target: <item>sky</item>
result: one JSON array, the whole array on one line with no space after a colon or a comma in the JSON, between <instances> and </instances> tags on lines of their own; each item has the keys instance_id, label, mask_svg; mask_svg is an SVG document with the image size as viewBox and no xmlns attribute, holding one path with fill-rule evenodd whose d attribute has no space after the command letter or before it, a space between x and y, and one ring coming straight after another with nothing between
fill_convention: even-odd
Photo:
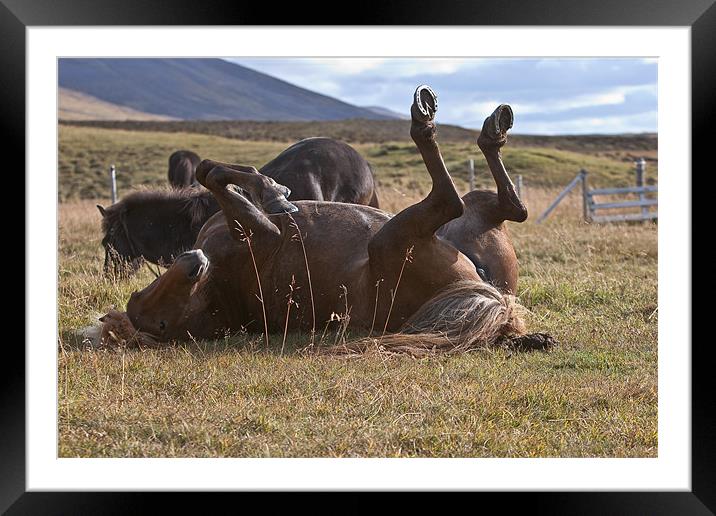
<instances>
[{"instance_id":1,"label":"sky","mask_svg":"<svg viewBox=\"0 0 716 516\"><path fill-rule=\"evenodd\" d=\"M429 84L438 95L438 122L454 124L472 128L480 128L484 119L502 102L512 105L515 118L513 132L520 134L603 134L657 132L657 60L652 58L370 58L233 58L229 60L311 90L360 106L380 106L408 115L414 89L421 84Z\"/></svg>"}]
</instances>

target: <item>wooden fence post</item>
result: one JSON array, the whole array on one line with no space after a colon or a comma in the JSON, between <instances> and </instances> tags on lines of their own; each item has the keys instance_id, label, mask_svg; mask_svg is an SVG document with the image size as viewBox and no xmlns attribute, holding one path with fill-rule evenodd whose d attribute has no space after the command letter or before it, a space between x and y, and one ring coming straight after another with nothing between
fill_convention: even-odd
<instances>
[{"instance_id":1,"label":"wooden fence post","mask_svg":"<svg viewBox=\"0 0 716 516\"><path fill-rule=\"evenodd\" d=\"M469 187L469 191L473 191L475 187L475 181L474 160L469 158L468 163L468 175Z\"/></svg>"},{"instance_id":2,"label":"wooden fence post","mask_svg":"<svg viewBox=\"0 0 716 516\"><path fill-rule=\"evenodd\" d=\"M116 203L117 198L116 179L116 169L114 164L110 165L109 174L110 180L111 196L112 204Z\"/></svg>"},{"instance_id":3,"label":"wooden fence post","mask_svg":"<svg viewBox=\"0 0 716 516\"><path fill-rule=\"evenodd\" d=\"M635 162L636 168L636 187L643 187L645 182L646 162L643 157ZM641 211L642 215L647 215L649 210L647 206L642 206ZM643 191L639 192L639 200L642 202L646 199Z\"/></svg>"},{"instance_id":4,"label":"wooden fence post","mask_svg":"<svg viewBox=\"0 0 716 516\"><path fill-rule=\"evenodd\" d=\"M518 198L519 198L524 202L523 198L522 200L523 181L522 175L517 175L516 180L517 178L516 187L516 191Z\"/></svg>"},{"instance_id":5,"label":"wooden fence post","mask_svg":"<svg viewBox=\"0 0 716 516\"><path fill-rule=\"evenodd\" d=\"M591 221L591 208L590 204L591 200L587 184L587 171L581 168L580 173L582 184L583 208L583 214L584 220L588 222Z\"/></svg>"}]
</instances>

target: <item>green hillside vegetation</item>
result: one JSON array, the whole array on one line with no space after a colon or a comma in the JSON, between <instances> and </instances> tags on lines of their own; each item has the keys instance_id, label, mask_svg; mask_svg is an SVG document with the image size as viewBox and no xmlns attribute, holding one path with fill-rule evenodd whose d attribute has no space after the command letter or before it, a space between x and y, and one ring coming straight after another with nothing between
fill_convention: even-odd
<instances>
[{"instance_id":1,"label":"green hillside vegetation","mask_svg":"<svg viewBox=\"0 0 716 516\"><path fill-rule=\"evenodd\" d=\"M62 124L59 128L59 200L100 198L108 195L108 168L113 163L118 169L117 179L120 196L133 187L163 187L167 185L166 174L169 154L178 149L192 149L204 158L261 167L288 146L289 142L239 140L205 134L134 131L75 126ZM633 159L639 154L632 151L609 148L602 152L583 153L546 147L525 146L509 141L504 150L504 160L511 175L522 174L525 185L537 187L561 187L570 181L581 168L588 169L591 186L627 186L633 184ZM402 141L353 144L373 165L381 192L395 190L404 195L423 195L429 186L429 178L415 146L407 135ZM476 186L494 188L493 182L483 157L475 144L469 141L448 141L441 144L443 155L459 189L466 192L468 182L467 160L475 159ZM658 173L656 161L649 161L648 178L653 183ZM656 150L642 154L656 156Z\"/></svg>"},{"instance_id":2,"label":"green hillside vegetation","mask_svg":"<svg viewBox=\"0 0 716 516\"><path fill-rule=\"evenodd\" d=\"M62 125L151 132L190 133L206 134L241 140L290 142L313 136L326 136L352 143L381 143L397 141L408 141L410 122L405 120L381 120L348 119L325 121L265 121L237 120L215 121L195 120L169 121L126 121L114 120L60 121ZM625 151L635 153L656 153L658 140L654 133L614 135L520 135L518 123L510 136L510 146L546 147L585 153L598 153L610 151ZM472 143L476 141L479 131L449 124L441 123L438 128L438 138L441 143L454 142Z\"/></svg>"}]
</instances>

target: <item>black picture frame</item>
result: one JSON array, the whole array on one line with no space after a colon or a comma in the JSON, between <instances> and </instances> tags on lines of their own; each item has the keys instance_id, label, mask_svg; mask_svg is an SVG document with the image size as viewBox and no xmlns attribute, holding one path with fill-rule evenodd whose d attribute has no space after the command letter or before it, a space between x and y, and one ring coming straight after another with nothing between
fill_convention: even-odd
<instances>
[{"instance_id":1,"label":"black picture frame","mask_svg":"<svg viewBox=\"0 0 716 516\"><path fill-rule=\"evenodd\" d=\"M566 0L475 2L433 2L422 5L404 0L372 4L363 2L349 13L331 9L326 17L302 3L276 5L222 1L215 2L144 0L0 0L0 101L6 149L14 149L12 168L25 170L24 154L15 150L24 148L25 130L25 29L29 26L98 25L335 25L458 25L691 26L692 107L692 147L693 169L700 163L708 164L710 119L716 118L716 83L709 71L716 70L716 5L713 0L584 0L577 2ZM708 341L692 346L692 341L673 344L692 347L692 488L691 492L483 493L478 494L512 510L520 506L538 512L582 514L713 514L716 509L716 479L714 474L716 429L713 396L716 390L710 367ZM0 406L0 510L9 514L82 513L94 514L144 512L150 499L160 498L164 511L176 507L191 509L186 496L180 493L139 493L25 492L25 350L14 343L5 347ZM246 497L246 493L218 495L216 502L225 503L227 497ZM215 501L201 500L202 512L208 512ZM371 509L366 503L356 503L354 509Z\"/></svg>"}]
</instances>

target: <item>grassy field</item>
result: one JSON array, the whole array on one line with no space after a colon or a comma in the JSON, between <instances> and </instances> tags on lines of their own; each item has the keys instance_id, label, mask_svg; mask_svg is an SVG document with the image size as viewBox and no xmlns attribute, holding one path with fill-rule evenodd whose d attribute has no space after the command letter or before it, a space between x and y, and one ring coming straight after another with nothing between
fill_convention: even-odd
<instances>
[{"instance_id":1,"label":"grassy field","mask_svg":"<svg viewBox=\"0 0 716 516\"><path fill-rule=\"evenodd\" d=\"M301 335L289 335L286 354L280 355L281 335L272 336L271 351L264 350L261 335L236 335L220 341L185 343L159 350L99 350L86 347L76 333L113 305L123 309L131 291L144 287L154 278L145 267L136 278L112 282L101 275L100 216L93 204L106 194L104 165L113 161L120 170L120 195L132 185L163 185L165 160L178 147L196 148L203 157L262 165L287 145L279 142L241 141L198 134L146 132L60 126L60 233L58 384L59 455L65 457L223 456L552 457L656 457L657 449L657 225L589 225L581 222L581 205L576 193L565 201L543 225L534 220L559 191L550 185L563 185L584 165L598 186L631 184L630 163L622 158L631 149L591 149L588 153L532 147L507 148L504 155L509 171L525 176L525 200L531 215L526 223L509 225L521 265L519 297L531 313L527 319L532 330L552 333L561 345L549 354L482 350L456 356L419 359L373 355L353 359L307 356L294 351L307 343ZM427 186L427 175L410 142L356 144L375 166L384 208L395 212L421 196ZM468 143L452 142L442 148L460 189L466 188L457 164L479 153ZM488 185L484 162L478 161L478 178Z\"/></svg>"},{"instance_id":2,"label":"grassy field","mask_svg":"<svg viewBox=\"0 0 716 516\"><path fill-rule=\"evenodd\" d=\"M167 184L166 174L169 154L182 148L194 150L203 158L261 167L288 146L290 142L242 140L207 134L179 132L151 132L64 125L59 126L59 195L61 200L101 198L109 196L108 169L112 163L118 168L117 183L120 195L132 186L163 187ZM522 174L525 185L537 187L564 187L582 167L589 171L591 186L630 186L634 184L633 162L638 156L648 159L647 180L654 181L658 173L655 147L636 150L628 148L619 147L608 138L601 145L585 137L586 151L564 150L542 145L517 145L510 141L503 152L511 174ZM409 137L406 125L404 138L400 141L359 143L353 144L373 165L381 188L392 193L421 196L429 190L429 179L417 149ZM494 184L484 159L473 140L443 142L439 129L442 153L458 187L465 191L468 183L467 160L475 159L476 186L493 188Z\"/></svg>"}]
</instances>

